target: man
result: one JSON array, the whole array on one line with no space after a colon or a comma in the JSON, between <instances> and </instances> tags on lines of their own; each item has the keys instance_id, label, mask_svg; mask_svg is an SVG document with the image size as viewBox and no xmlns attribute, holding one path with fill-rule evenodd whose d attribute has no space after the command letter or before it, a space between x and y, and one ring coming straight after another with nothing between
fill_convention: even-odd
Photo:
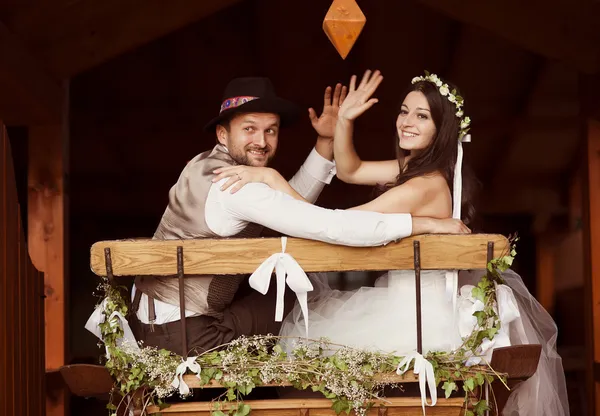
<instances>
[{"instance_id":1,"label":"man","mask_svg":"<svg viewBox=\"0 0 600 416\"><path fill-rule=\"evenodd\" d=\"M154 236L158 239L178 239L232 237L258 237L264 226L290 236L352 246L372 246L385 244L414 234L429 233L461 233L470 231L460 221L413 218L408 214L384 214L362 211L329 210L300 201L260 183L247 184L237 193L219 191L223 181L213 183L213 171L218 168L235 165L266 166L276 153L280 129L292 125L298 113L294 105L276 95L271 82L265 78L239 78L230 82L225 90L219 114L205 128L216 133L218 143L212 150L202 153L190 161L169 193L169 203ZM208 349L230 341L241 335L278 333L280 323L274 322L274 297L253 292L246 295L237 292L245 276L214 277L210 276L194 276L185 278L185 296L188 349ZM178 283L176 279L149 277L139 277L135 280L132 326L136 339L182 354ZM331 100L331 88L326 90L324 111L319 119L311 108L310 119L319 136L315 147L289 184L306 200L312 204L335 173L332 158L332 140L339 105L345 95L339 84ZM293 301L286 301L286 306L293 306Z\"/></svg>"}]
</instances>

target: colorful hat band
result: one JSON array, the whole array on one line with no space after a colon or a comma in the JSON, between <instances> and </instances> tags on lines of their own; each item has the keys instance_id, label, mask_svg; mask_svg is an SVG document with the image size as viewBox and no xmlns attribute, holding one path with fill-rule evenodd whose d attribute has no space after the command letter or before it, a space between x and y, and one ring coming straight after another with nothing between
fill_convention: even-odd
<instances>
[{"instance_id":1,"label":"colorful hat band","mask_svg":"<svg viewBox=\"0 0 600 416\"><path fill-rule=\"evenodd\" d=\"M237 97L233 97L226 100L221 104L220 113L226 110L230 109L235 108L246 103L254 100L259 98L261 97L247 96L239 96Z\"/></svg>"}]
</instances>

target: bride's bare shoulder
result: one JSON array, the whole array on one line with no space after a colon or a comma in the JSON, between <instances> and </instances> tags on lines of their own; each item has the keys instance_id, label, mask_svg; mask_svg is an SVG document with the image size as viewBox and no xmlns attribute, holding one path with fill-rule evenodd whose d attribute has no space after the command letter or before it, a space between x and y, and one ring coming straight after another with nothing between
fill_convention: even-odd
<instances>
[{"instance_id":1,"label":"bride's bare shoulder","mask_svg":"<svg viewBox=\"0 0 600 416\"><path fill-rule=\"evenodd\" d=\"M448 184L445 178L439 173L433 173L428 175L416 177L409 180L405 184L411 187L419 190L425 195L444 193L449 192Z\"/></svg>"}]
</instances>

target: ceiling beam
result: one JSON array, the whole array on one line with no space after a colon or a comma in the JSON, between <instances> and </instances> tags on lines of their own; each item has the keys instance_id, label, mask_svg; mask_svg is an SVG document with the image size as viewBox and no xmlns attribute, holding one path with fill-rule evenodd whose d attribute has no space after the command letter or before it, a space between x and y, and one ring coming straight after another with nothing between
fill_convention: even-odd
<instances>
[{"instance_id":1,"label":"ceiling beam","mask_svg":"<svg viewBox=\"0 0 600 416\"><path fill-rule=\"evenodd\" d=\"M523 48L548 58L562 61L586 73L596 73L600 67L600 33L597 29L597 22L600 18L600 11L591 1L583 2L576 7L572 7L568 0L555 0L548 3L528 2L517 0L490 1L470 0L418 0L423 4L454 19L489 31Z\"/></svg>"},{"instance_id":2,"label":"ceiling beam","mask_svg":"<svg viewBox=\"0 0 600 416\"><path fill-rule=\"evenodd\" d=\"M201 0L195 1L175 0L167 2L160 0L147 0L143 1L129 0L85 0L75 1L53 0L23 9L7 17L6 24L13 32L19 35L37 56L47 64L48 68L61 77L71 77L128 51L157 39L240 1L236 0Z\"/></svg>"},{"instance_id":3,"label":"ceiling beam","mask_svg":"<svg viewBox=\"0 0 600 416\"><path fill-rule=\"evenodd\" d=\"M63 90L59 81L46 72L42 66L29 52L9 29L0 22L0 118L8 125L22 125L53 124L61 121L61 114L63 107Z\"/></svg>"}]
</instances>

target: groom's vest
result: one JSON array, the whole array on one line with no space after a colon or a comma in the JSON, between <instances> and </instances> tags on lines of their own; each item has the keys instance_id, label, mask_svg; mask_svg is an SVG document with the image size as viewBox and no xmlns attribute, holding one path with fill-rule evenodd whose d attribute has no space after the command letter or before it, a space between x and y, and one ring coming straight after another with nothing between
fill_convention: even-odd
<instances>
[{"instance_id":1,"label":"groom's vest","mask_svg":"<svg viewBox=\"0 0 600 416\"><path fill-rule=\"evenodd\" d=\"M216 145L212 150L200 154L190 161L169 193L169 202L153 238L163 240L205 238L220 238L205 223L205 205L214 175L213 171L220 167L237 165L222 145ZM221 316L222 312L231 302L241 282L245 277L240 275L228 276L197 275L184 278L185 290L185 309L202 315ZM151 299L155 299L174 305L179 305L179 284L177 279L148 276L140 276L135 279L136 289L146 294ZM256 224L249 224L244 230L234 237L259 237L263 227ZM153 320L153 305L150 305L150 319Z\"/></svg>"}]
</instances>

